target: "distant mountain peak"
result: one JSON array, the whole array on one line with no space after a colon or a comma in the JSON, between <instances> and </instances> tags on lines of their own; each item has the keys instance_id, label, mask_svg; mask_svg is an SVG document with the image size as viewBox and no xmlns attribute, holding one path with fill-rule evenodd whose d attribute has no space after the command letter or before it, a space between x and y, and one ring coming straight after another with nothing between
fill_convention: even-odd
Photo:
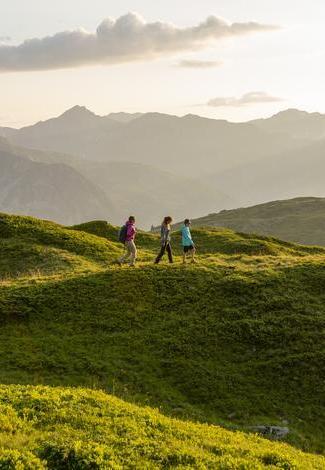
<instances>
[{"instance_id":1,"label":"distant mountain peak","mask_svg":"<svg viewBox=\"0 0 325 470\"><path fill-rule=\"evenodd\" d=\"M322 114L316 112L312 113L306 112L308 111L301 110L294 108L289 108L289 109L281 111L273 116L272 117L271 119L279 119L286 121L291 121L295 119L303 119L309 116L322 116Z\"/></svg>"},{"instance_id":2,"label":"distant mountain peak","mask_svg":"<svg viewBox=\"0 0 325 470\"><path fill-rule=\"evenodd\" d=\"M92 117L96 116L96 114L86 108L85 106L76 105L71 108L65 111L60 117L84 117L82 116Z\"/></svg>"}]
</instances>

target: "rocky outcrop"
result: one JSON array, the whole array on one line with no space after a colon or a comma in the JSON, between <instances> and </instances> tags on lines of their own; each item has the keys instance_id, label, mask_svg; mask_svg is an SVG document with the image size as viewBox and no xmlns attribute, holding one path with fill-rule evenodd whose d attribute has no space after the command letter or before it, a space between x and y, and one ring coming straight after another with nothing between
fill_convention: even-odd
<instances>
[{"instance_id":1,"label":"rocky outcrop","mask_svg":"<svg viewBox=\"0 0 325 470\"><path fill-rule=\"evenodd\" d=\"M251 429L261 435L270 439L276 440L280 440L285 438L289 433L290 432L288 427L273 426L265 425L261 425L257 426L251 427Z\"/></svg>"}]
</instances>

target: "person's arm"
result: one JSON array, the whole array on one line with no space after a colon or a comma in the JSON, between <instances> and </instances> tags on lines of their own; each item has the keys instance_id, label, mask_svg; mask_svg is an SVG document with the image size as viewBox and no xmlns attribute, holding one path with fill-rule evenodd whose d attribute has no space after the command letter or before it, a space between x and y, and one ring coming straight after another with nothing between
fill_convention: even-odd
<instances>
[{"instance_id":1,"label":"person's arm","mask_svg":"<svg viewBox=\"0 0 325 470\"><path fill-rule=\"evenodd\" d=\"M164 241L164 227L165 226L161 225L161 231L160 229L161 237L161 242L163 245Z\"/></svg>"},{"instance_id":2,"label":"person's arm","mask_svg":"<svg viewBox=\"0 0 325 470\"><path fill-rule=\"evenodd\" d=\"M184 230L184 236L185 240L191 243L193 243L192 237L191 234L189 227L186 227L182 230Z\"/></svg>"},{"instance_id":3,"label":"person's arm","mask_svg":"<svg viewBox=\"0 0 325 470\"><path fill-rule=\"evenodd\" d=\"M168 230L166 226L162 225L161 230L161 240L162 244L166 244L167 242L168 234Z\"/></svg>"}]
</instances>

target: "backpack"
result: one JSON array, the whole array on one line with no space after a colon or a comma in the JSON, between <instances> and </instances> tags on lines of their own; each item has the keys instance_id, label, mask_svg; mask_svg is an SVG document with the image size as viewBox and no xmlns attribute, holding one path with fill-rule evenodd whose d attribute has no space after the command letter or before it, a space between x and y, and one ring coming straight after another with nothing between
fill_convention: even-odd
<instances>
[{"instance_id":1,"label":"backpack","mask_svg":"<svg viewBox=\"0 0 325 470\"><path fill-rule=\"evenodd\" d=\"M118 239L120 243L125 244L127 235L127 227L125 224L124 227L123 225L119 231L118 235Z\"/></svg>"}]
</instances>

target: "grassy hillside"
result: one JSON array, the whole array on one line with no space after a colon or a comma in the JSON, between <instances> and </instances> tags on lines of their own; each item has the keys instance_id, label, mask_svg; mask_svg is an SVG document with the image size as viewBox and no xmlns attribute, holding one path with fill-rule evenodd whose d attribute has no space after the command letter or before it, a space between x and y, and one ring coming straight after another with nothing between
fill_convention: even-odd
<instances>
[{"instance_id":1,"label":"grassy hillside","mask_svg":"<svg viewBox=\"0 0 325 470\"><path fill-rule=\"evenodd\" d=\"M186 468L243 469L281 469L322 470L325 465L325 457L309 455L283 444L271 443L254 435L248 435L238 432L230 432L215 426L200 425L169 418L150 408L140 408L98 391L80 389L62 388L9 386L0 386L0 468L38 469L132 469Z\"/></svg>"},{"instance_id":2,"label":"grassy hillside","mask_svg":"<svg viewBox=\"0 0 325 470\"><path fill-rule=\"evenodd\" d=\"M249 430L251 426L261 424L287 426L291 429L287 441L307 450L323 452L325 439L324 382L325 249L299 246L274 239L239 234L229 230L194 230L199 256L198 265L180 265L179 235L174 235L177 256L175 265L163 264L157 267L151 263L160 244L155 235L143 233L139 235L140 258L137 269L121 268L113 262L122 250L116 242L116 229L100 221L69 229L30 218L1 215L0 230L0 279L0 383L75 385L100 388L130 401L159 407L164 412L175 417L221 424L231 428Z\"/></svg>"},{"instance_id":3,"label":"grassy hillside","mask_svg":"<svg viewBox=\"0 0 325 470\"><path fill-rule=\"evenodd\" d=\"M193 220L192 221L193 227L226 227L236 230L251 233L258 233L264 235L269 235L293 242L311 245L325 245L325 198L308 197L302 198L303 197L280 201L275 201L246 208L242 208L233 210L226 210Z\"/></svg>"}]
</instances>

